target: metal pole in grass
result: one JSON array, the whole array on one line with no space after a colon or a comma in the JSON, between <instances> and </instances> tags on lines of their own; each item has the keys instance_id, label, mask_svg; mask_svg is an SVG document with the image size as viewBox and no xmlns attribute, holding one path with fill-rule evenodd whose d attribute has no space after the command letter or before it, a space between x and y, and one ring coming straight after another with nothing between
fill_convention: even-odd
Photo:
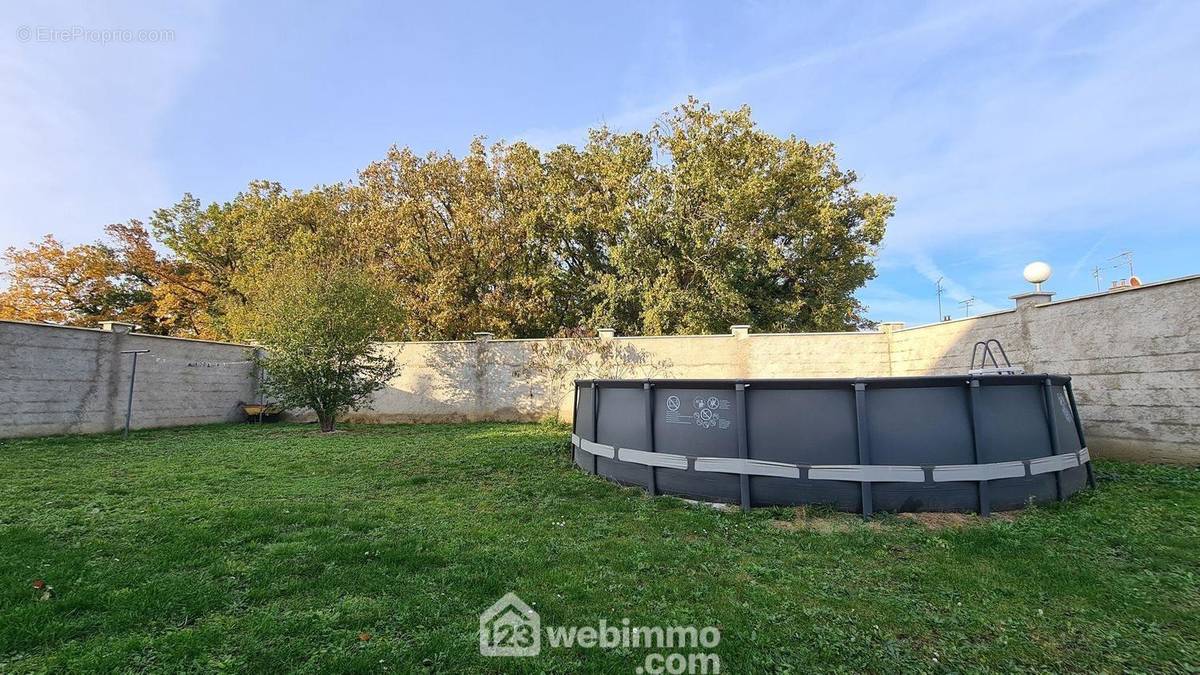
<instances>
[{"instance_id":1,"label":"metal pole in grass","mask_svg":"<svg viewBox=\"0 0 1200 675\"><path fill-rule=\"evenodd\" d=\"M127 439L129 432L132 408L134 386L136 374L137 359L139 354L151 352L149 350L127 350L119 352L123 354L132 354L133 356L128 397L127 402L127 408L124 427L123 438Z\"/></svg>"}]
</instances>

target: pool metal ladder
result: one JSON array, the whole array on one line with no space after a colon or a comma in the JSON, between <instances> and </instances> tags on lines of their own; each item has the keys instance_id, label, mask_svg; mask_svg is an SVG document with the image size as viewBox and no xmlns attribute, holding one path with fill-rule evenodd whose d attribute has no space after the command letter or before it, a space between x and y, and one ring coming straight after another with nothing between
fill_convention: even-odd
<instances>
[{"instance_id":1,"label":"pool metal ladder","mask_svg":"<svg viewBox=\"0 0 1200 675\"><path fill-rule=\"evenodd\" d=\"M995 337L984 341L976 342L973 348L970 366L968 371L970 375L1004 375L1021 374L1025 372L1023 367L1018 365L1012 365L1001 343ZM1004 362L1000 364L995 353L992 349L993 344ZM991 366L987 365L990 358Z\"/></svg>"}]
</instances>

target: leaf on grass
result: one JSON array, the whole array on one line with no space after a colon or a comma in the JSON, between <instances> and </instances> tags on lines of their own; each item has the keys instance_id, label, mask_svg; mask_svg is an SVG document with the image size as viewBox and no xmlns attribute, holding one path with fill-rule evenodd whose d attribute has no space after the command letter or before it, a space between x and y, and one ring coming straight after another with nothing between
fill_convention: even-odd
<instances>
[{"instance_id":1,"label":"leaf on grass","mask_svg":"<svg viewBox=\"0 0 1200 675\"><path fill-rule=\"evenodd\" d=\"M40 592L39 600L44 602L53 599L54 595L54 588L41 579L34 580L32 585L35 592Z\"/></svg>"}]
</instances>

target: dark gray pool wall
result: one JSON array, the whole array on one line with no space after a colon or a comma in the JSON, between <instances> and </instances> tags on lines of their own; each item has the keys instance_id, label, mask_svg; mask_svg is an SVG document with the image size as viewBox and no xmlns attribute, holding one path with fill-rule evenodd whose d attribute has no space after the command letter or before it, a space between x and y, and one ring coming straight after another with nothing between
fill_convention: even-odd
<instances>
[{"instance_id":1,"label":"dark gray pool wall","mask_svg":"<svg viewBox=\"0 0 1200 675\"><path fill-rule=\"evenodd\" d=\"M582 380L575 382L574 460L581 468L623 484L642 486L651 493L752 506L819 504L868 515L875 511L977 511L983 514L1067 498L1092 480L1090 457L1084 443L1068 377L1049 375L997 375L851 379L761 380Z\"/></svg>"}]
</instances>

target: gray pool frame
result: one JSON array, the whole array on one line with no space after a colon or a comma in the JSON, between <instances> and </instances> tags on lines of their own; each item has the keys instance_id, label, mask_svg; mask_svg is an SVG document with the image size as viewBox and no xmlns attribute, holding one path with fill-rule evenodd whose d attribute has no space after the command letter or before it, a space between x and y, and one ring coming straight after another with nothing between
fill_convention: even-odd
<instances>
[{"instance_id":1,"label":"gray pool frame","mask_svg":"<svg viewBox=\"0 0 1200 675\"><path fill-rule=\"evenodd\" d=\"M574 463L587 471L625 485L643 486L648 492L715 502L738 503L743 507L824 504L869 516L875 511L975 511L983 515L1066 498L1095 481L1069 377L1057 375L996 375L832 379L686 380L576 380L572 439Z\"/></svg>"}]
</instances>

